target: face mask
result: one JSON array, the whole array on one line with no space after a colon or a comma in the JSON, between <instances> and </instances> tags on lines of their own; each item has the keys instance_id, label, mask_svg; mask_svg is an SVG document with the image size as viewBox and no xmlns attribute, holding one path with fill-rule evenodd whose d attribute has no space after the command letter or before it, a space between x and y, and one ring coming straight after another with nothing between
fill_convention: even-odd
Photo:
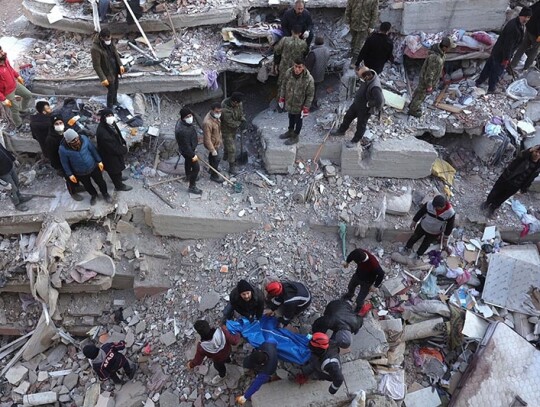
<instances>
[{"instance_id":1,"label":"face mask","mask_svg":"<svg viewBox=\"0 0 540 407\"><path fill-rule=\"evenodd\" d=\"M192 124L193 122L193 116L190 116L184 119L184 121L188 124Z\"/></svg>"},{"instance_id":2,"label":"face mask","mask_svg":"<svg viewBox=\"0 0 540 407\"><path fill-rule=\"evenodd\" d=\"M111 124L115 123L115 117L113 116L108 116L110 117L106 117L106 123L109 125L113 125Z\"/></svg>"},{"instance_id":3,"label":"face mask","mask_svg":"<svg viewBox=\"0 0 540 407\"><path fill-rule=\"evenodd\" d=\"M221 117L221 113L212 113L213 117L217 119L219 119Z\"/></svg>"},{"instance_id":4,"label":"face mask","mask_svg":"<svg viewBox=\"0 0 540 407\"><path fill-rule=\"evenodd\" d=\"M60 133L64 131L64 127L66 126L63 125L55 125L54 127L55 131L59 132Z\"/></svg>"},{"instance_id":5,"label":"face mask","mask_svg":"<svg viewBox=\"0 0 540 407\"><path fill-rule=\"evenodd\" d=\"M112 41L110 40L104 40L105 45L111 45Z\"/></svg>"}]
</instances>

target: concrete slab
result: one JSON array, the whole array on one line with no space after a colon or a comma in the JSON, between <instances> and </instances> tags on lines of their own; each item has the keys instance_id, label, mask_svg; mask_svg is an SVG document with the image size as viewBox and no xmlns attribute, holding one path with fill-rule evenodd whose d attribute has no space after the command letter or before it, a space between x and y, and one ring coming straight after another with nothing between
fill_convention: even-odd
<instances>
[{"instance_id":1,"label":"concrete slab","mask_svg":"<svg viewBox=\"0 0 540 407\"><path fill-rule=\"evenodd\" d=\"M138 381L130 381L125 384L122 387L116 394L115 401L115 407L130 407L141 406L145 401L147 397L145 394L146 392L146 388L144 384Z\"/></svg>"},{"instance_id":2,"label":"concrete slab","mask_svg":"<svg viewBox=\"0 0 540 407\"><path fill-rule=\"evenodd\" d=\"M441 406L441 401L436 390L432 387L428 387L411 393L408 393L405 398L405 403L406 407L437 407Z\"/></svg>"},{"instance_id":3,"label":"concrete slab","mask_svg":"<svg viewBox=\"0 0 540 407\"><path fill-rule=\"evenodd\" d=\"M359 332L353 337L353 343L350 348L350 352L343 356L347 360L366 359L373 359L381 357L385 357L389 347L387 341L384 331L378 321L376 320L369 314L364 320L363 325Z\"/></svg>"},{"instance_id":4,"label":"concrete slab","mask_svg":"<svg viewBox=\"0 0 540 407\"><path fill-rule=\"evenodd\" d=\"M344 405L344 403L350 400L346 392L345 385L342 385L335 395L331 395L327 390L331 382L323 381L309 381L300 388L297 384L285 380L281 380L266 384L251 398L253 407L297 406L324 407L335 407ZM346 379L348 388L352 394L362 389L368 393L376 389L376 382L374 374L368 362L364 360L358 360L353 362L343 363L342 368L343 375Z\"/></svg>"}]
</instances>

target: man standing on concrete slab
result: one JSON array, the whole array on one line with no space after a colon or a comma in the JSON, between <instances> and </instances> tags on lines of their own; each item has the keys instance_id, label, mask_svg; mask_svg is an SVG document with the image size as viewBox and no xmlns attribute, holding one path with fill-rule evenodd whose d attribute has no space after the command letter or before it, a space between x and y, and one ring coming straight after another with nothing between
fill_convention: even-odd
<instances>
[{"instance_id":1,"label":"man standing on concrete slab","mask_svg":"<svg viewBox=\"0 0 540 407\"><path fill-rule=\"evenodd\" d=\"M124 382L119 378L117 374L122 368L130 380L134 378L136 371L136 365L131 363L120 351L124 350L126 344L124 340L119 342L112 342L104 344L99 348L93 344L84 346L83 351L84 356L92 360L92 367L98 376L100 380L104 381L110 379L116 384L123 384Z\"/></svg>"},{"instance_id":2,"label":"man standing on concrete slab","mask_svg":"<svg viewBox=\"0 0 540 407\"><path fill-rule=\"evenodd\" d=\"M21 129L22 125L22 120L20 116L20 112L27 112L32 98L32 94L24 85L24 80L17 71L15 71L9 62L6 52L5 52L0 45L0 102L6 108L10 109L14 125L17 130ZM22 97L22 104L19 108L19 104L16 100L16 96Z\"/></svg>"},{"instance_id":3,"label":"man standing on concrete slab","mask_svg":"<svg viewBox=\"0 0 540 407\"><path fill-rule=\"evenodd\" d=\"M211 105L211 110L206 115L203 121L203 140L205 148L209 151L208 161L211 167L217 171L219 171L219 164L221 160L220 148L223 142L221 128L221 124L222 106L220 102L216 102ZM210 177L211 180L222 185L223 181L218 174L211 169L209 169Z\"/></svg>"},{"instance_id":4,"label":"man standing on concrete slab","mask_svg":"<svg viewBox=\"0 0 540 407\"><path fill-rule=\"evenodd\" d=\"M51 122L51 117L52 109L47 101L40 100L36 104L36 109L37 113L31 116L30 117L30 127L33 138L38 141L39 144L44 157L48 158L47 157L46 139L49 133Z\"/></svg>"},{"instance_id":5,"label":"man standing on concrete slab","mask_svg":"<svg viewBox=\"0 0 540 407\"><path fill-rule=\"evenodd\" d=\"M231 96L222 101L222 115L221 120L223 141L225 153L224 154L224 160L229 162L229 174L236 175L239 173L236 165L236 142L235 144L236 133L240 127L246 120L243 108L242 99L244 95L240 92L233 92Z\"/></svg>"},{"instance_id":6,"label":"man standing on concrete slab","mask_svg":"<svg viewBox=\"0 0 540 407\"><path fill-rule=\"evenodd\" d=\"M301 33L299 25L292 28L292 36L283 37L274 48L274 69L276 69L278 73L278 89L283 81L283 80L288 69L292 67L295 60L304 58L308 50L308 46L305 40L300 38Z\"/></svg>"},{"instance_id":7,"label":"man standing on concrete slab","mask_svg":"<svg viewBox=\"0 0 540 407\"><path fill-rule=\"evenodd\" d=\"M514 53L523 40L525 33L525 25L530 19L532 14L531 9L527 7L523 7L518 16L507 23L504 28L493 47L490 57L486 61L484 67L475 83L477 88L488 79L488 93L494 93L501 76L506 68L508 67Z\"/></svg>"},{"instance_id":8,"label":"man standing on concrete slab","mask_svg":"<svg viewBox=\"0 0 540 407\"><path fill-rule=\"evenodd\" d=\"M310 341L309 345L312 355L309 362L302 367L302 373L296 377L296 381L301 384L306 382L308 378L312 377L317 380L323 380L332 382L328 390L330 394L335 394L341 386L344 381L339 356L340 351L338 346L335 342L331 341L325 333L319 332L314 332Z\"/></svg>"},{"instance_id":9,"label":"man standing on concrete slab","mask_svg":"<svg viewBox=\"0 0 540 407\"><path fill-rule=\"evenodd\" d=\"M515 53L511 63L512 68L516 68L518 65L524 53L528 56L523 68L524 70L528 70L536 61L536 59L540 50L540 0L530 7L532 15L530 19L526 24L526 31L522 41Z\"/></svg>"},{"instance_id":10,"label":"man standing on concrete slab","mask_svg":"<svg viewBox=\"0 0 540 407\"><path fill-rule=\"evenodd\" d=\"M303 118L309 116L309 107L313 101L314 93L314 83L313 78L305 67L305 63L303 59L295 59L293 67L286 71L285 76L281 84L279 94L278 104L281 109L285 109L288 113L289 123L287 131L279 136L280 139L285 139L285 145L293 145L299 142L299 134L302 128L303 122Z\"/></svg>"},{"instance_id":11,"label":"man standing on concrete slab","mask_svg":"<svg viewBox=\"0 0 540 407\"><path fill-rule=\"evenodd\" d=\"M82 190L82 186L77 182L72 182L70 178L65 173L60 159L59 148L64 136L65 126L61 116L54 115L51 119L51 124L48 135L45 142L46 148L46 155L50 162L50 165L56 170L58 175L62 176L65 180L67 190L72 198L77 201L81 201L85 198L78 194L79 190Z\"/></svg>"},{"instance_id":12,"label":"man standing on concrete slab","mask_svg":"<svg viewBox=\"0 0 540 407\"><path fill-rule=\"evenodd\" d=\"M353 102L347 111L339 128L332 130L331 135L338 136L343 136L354 119L357 119L357 125L354 137L345 144L347 148L355 148L360 141L363 145L369 144L364 141L363 136L364 136L369 118L373 114L379 115L384 104L384 98L379 78L375 71L364 66L357 69L357 75L361 81L360 87L357 91Z\"/></svg>"},{"instance_id":13,"label":"man standing on concrete slab","mask_svg":"<svg viewBox=\"0 0 540 407\"><path fill-rule=\"evenodd\" d=\"M482 210L487 210L487 217L493 217L496 211L505 201L518 192L526 193L534 180L540 173L540 145L537 145L521 152L505 169L499 178L495 183L486 200L481 206Z\"/></svg>"},{"instance_id":14,"label":"man standing on concrete slab","mask_svg":"<svg viewBox=\"0 0 540 407\"><path fill-rule=\"evenodd\" d=\"M278 360L277 343L271 335L260 347L252 351L252 353L243 360L243 368L254 370L257 374L254 380L244 394L236 398L236 402L241 405L244 405L260 388L263 384L267 383L276 372Z\"/></svg>"},{"instance_id":15,"label":"man standing on concrete slab","mask_svg":"<svg viewBox=\"0 0 540 407\"><path fill-rule=\"evenodd\" d=\"M278 319L281 324L286 327L294 317L298 315L308 308L311 303L311 295L307 287L303 284L299 282L285 281L275 281L268 284L265 288L268 295L270 311L267 315L281 314Z\"/></svg>"},{"instance_id":16,"label":"man standing on concrete slab","mask_svg":"<svg viewBox=\"0 0 540 407\"><path fill-rule=\"evenodd\" d=\"M259 288L255 287L246 280L243 279L238 282L236 287L231 292L229 296L229 302L223 312L223 323L233 318L235 312L239 314L243 317L247 318L251 321L255 320L259 320L262 316L264 309L264 297L263 293Z\"/></svg>"},{"instance_id":17,"label":"man standing on concrete slab","mask_svg":"<svg viewBox=\"0 0 540 407\"><path fill-rule=\"evenodd\" d=\"M417 241L424 238L416 253L416 258L422 256L431 244L437 241L444 232L443 247L446 247L447 241L454 227L455 217L455 211L449 201L443 195L436 195L433 200L424 204L414 216L410 226L414 231L412 236L410 237L405 246L405 251L410 252Z\"/></svg>"},{"instance_id":18,"label":"man standing on concrete slab","mask_svg":"<svg viewBox=\"0 0 540 407\"><path fill-rule=\"evenodd\" d=\"M445 58L445 54L451 49L456 46L450 37L444 37L439 44L434 44L430 49L429 54L422 66L418 85L413 94L412 99L409 105L408 114L420 118L422 115L421 105L425 98L427 93L431 93L438 83L441 77L444 66Z\"/></svg>"},{"instance_id":19,"label":"man standing on concrete slab","mask_svg":"<svg viewBox=\"0 0 540 407\"><path fill-rule=\"evenodd\" d=\"M200 165L196 154L196 150L198 143L198 136L193 124L194 117L191 109L185 107L180 110L180 118L177 122L175 128L175 138L178 144L180 153L184 159L184 165L186 181L189 182L188 192L199 195L202 195L202 190L196 186L197 179L200 171Z\"/></svg>"},{"instance_id":20,"label":"man standing on concrete slab","mask_svg":"<svg viewBox=\"0 0 540 407\"><path fill-rule=\"evenodd\" d=\"M348 292L341 298L347 300L351 301L356 291L356 287L360 285L360 291L356 299L355 313L359 312L364 304L365 299L370 292L374 292L381 286L385 274L378 261L374 255L363 249L358 248L350 252L342 267L347 268L353 260L357 265L356 271L351 278L348 285Z\"/></svg>"},{"instance_id":21,"label":"man standing on concrete slab","mask_svg":"<svg viewBox=\"0 0 540 407\"><path fill-rule=\"evenodd\" d=\"M352 37L351 42L351 49L350 53L351 59L351 68L354 68L354 64L357 59L367 37L368 37L370 30L375 28L379 18L379 0L348 0L345 12L345 21L349 26Z\"/></svg>"},{"instance_id":22,"label":"man standing on concrete slab","mask_svg":"<svg viewBox=\"0 0 540 407\"><path fill-rule=\"evenodd\" d=\"M354 312L352 304L349 300L342 299L330 301L326 307L323 315L314 321L312 328L312 332L320 332L325 333L331 329L333 333L331 339L336 342L339 347L343 349L351 347L353 335L356 335L363 324L363 318Z\"/></svg>"},{"instance_id":23,"label":"man standing on concrete slab","mask_svg":"<svg viewBox=\"0 0 540 407\"><path fill-rule=\"evenodd\" d=\"M99 153L102 158L105 168L115 187L115 191L129 191L134 188L124 183L122 172L125 168L124 158L128 151L127 144L122 135L116 123L114 112L110 109L106 108L101 111L101 119L96 131L97 148Z\"/></svg>"},{"instance_id":24,"label":"man standing on concrete slab","mask_svg":"<svg viewBox=\"0 0 540 407\"><path fill-rule=\"evenodd\" d=\"M298 26L301 31L301 38L305 40L308 46L310 45L313 39L313 22L309 11L305 9L305 5L303 0L296 0L293 8L288 9L283 15L281 19L281 26L284 36L292 36L292 27Z\"/></svg>"},{"instance_id":25,"label":"man standing on concrete slab","mask_svg":"<svg viewBox=\"0 0 540 407\"><path fill-rule=\"evenodd\" d=\"M112 199L107 190L107 185L102 176L102 173L105 168L95 146L86 136L77 134L73 129L69 129L64 132L64 138L59 147L59 154L63 169L67 177L74 183L80 181L91 196L90 204L95 205L97 198L97 192L92 183L92 179L97 184L104 199L108 203L112 203Z\"/></svg>"},{"instance_id":26,"label":"man standing on concrete slab","mask_svg":"<svg viewBox=\"0 0 540 407\"><path fill-rule=\"evenodd\" d=\"M314 97L310 109L312 112L319 108L317 95L324 80L326 70L330 56L330 51L324 44L324 38L321 34L315 37L315 43L306 57L306 67L314 79Z\"/></svg>"},{"instance_id":27,"label":"man standing on concrete slab","mask_svg":"<svg viewBox=\"0 0 540 407\"><path fill-rule=\"evenodd\" d=\"M393 43L388 34L389 34L391 27L391 23L387 22L382 22L378 31L370 35L365 42L359 54L355 64L357 70L362 62L363 62L365 66L373 70L379 75L382 71L387 61L393 62Z\"/></svg>"},{"instance_id":28,"label":"man standing on concrete slab","mask_svg":"<svg viewBox=\"0 0 540 407\"><path fill-rule=\"evenodd\" d=\"M218 375L211 379L211 384L216 385L222 381L226 375L226 363L230 362L230 355L232 350L232 346L238 345L241 339L240 334L232 335L227 329L225 325L217 328L211 328L207 321L203 320L197 320L194 324L194 328L201 337L201 341L197 345L195 357L187 363L187 367L191 369L201 364L206 357L212 360L214 368L218 371Z\"/></svg>"},{"instance_id":29,"label":"man standing on concrete slab","mask_svg":"<svg viewBox=\"0 0 540 407\"><path fill-rule=\"evenodd\" d=\"M95 35L91 49L91 56L93 67L100 80L102 85L107 88L107 107L110 108L117 104L117 95L119 83L119 75L123 75L125 71L116 48L112 40L109 28L103 28L100 33Z\"/></svg>"},{"instance_id":30,"label":"man standing on concrete slab","mask_svg":"<svg viewBox=\"0 0 540 407\"><path fill-rule=\"evenodd\" d=\"M24 212L29 209L25 202L29 201L33 197L20 194L19 179L15 167L19 165L19 163L11 153L0 144L0 180L9 185L10 191L10 198L16 210Z\"/></svg>"}]
</instances>

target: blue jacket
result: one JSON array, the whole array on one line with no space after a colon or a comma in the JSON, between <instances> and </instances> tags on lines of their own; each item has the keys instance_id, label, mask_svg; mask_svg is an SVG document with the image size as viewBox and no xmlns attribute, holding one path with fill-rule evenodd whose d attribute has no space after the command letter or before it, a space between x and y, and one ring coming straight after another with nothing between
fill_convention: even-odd
<instances>
[{"instance_id":1,"label":"blue jacket","mask_svg":"<svg viewBox=\"0 0 540 407\"><path fill-rule=\"evenodd\" d=\"M276 372L278 360L277 347L277 342L273 337L269 337L258 349L264 351L268 356L268 360L262 367L256 367L257 375L252 383L243 396L247 399L250 400L253 394L259 390L262 385L269 381L272 375Z\"/></svg>"},{"instance_id":2,"label":"blue jacket","mask_svg":"<svg viewBox=\"0 0 540 407\"><path fill-rule=\"evenodd\" d=\"M80 135L81 142L81 146L80 150L73 150L63 139L59 148L59 153L62 166L67 177L74 175L78 176L90 174L102 160L96 148L85 135Z\"/></svg>"}]
</instances>

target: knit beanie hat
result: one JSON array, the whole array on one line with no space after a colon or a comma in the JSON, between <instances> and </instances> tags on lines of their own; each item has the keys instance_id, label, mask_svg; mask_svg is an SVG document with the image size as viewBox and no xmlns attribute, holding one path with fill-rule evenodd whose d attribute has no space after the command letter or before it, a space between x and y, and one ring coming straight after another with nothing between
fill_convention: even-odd
<instances>
[{"instance_id":1,"label":"knit beanie hat","mask_svg":"<svg viewBox=\"0 0 540 407\"><path fill-rule=\"evenodd\" d=\"M523 7L520 12L519 15L520 16L531 17L532 15L532 10L528 7Z\"/></svg>"},{"instance_id":2,"label":"knit beanie hat","mask_svg":"<svg viewBox=\"0 0 540 407\"><path fill-rule=\"evenodd\" d=\"M76 131L72 129L69 129L64 132L64 138L66 141L66 142L70 143L79 137L78 133Z\"/></svg>"},{"instance_id":3,"label":"knit beanie hat","mask_svg":"<svg viewBox=\"0 0 540 407\"><path fill-rule=\"evenodd\" d=\"M249 291L253 291L253 288L250 283L243 279L237 283L237 289L238 293L241 293Z\"/></svg>"},{"instance_id":4,"label":"knit beanie hat","mask_svg":"<svg viewBox=\"0 0 540 407\"><path fill-rule=\"evenodd\" d=\"M99 352L99 348L92 344L91 344L84 346L83 351L84 356L91 359L95 359L98 356Z\"/></svg>"},{"instance_id":5,"label":"knit beanie hat","mask_svg":"<svg viewBox=\"0 0 540 407\"><path fill-rule=\"evenodd\" d=\"M183 119L189 115L193 115L193 114L190 108L185 107L180 110L180 115L181 119Z\"/></svg>"}]
</instances>

